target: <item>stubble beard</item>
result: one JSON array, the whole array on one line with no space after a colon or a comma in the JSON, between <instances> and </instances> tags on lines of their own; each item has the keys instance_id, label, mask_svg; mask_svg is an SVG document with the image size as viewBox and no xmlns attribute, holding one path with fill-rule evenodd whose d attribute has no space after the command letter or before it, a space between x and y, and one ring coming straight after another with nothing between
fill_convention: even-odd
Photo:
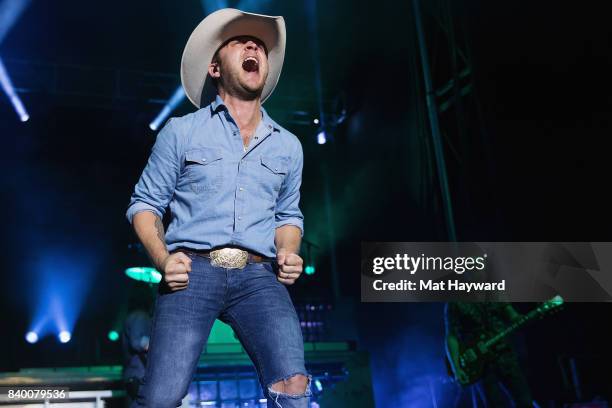
<instances>
[{"instance_id":1,"label":"stubble beard","mask_svg":"<svg viewBox=\"0 0 612 408\"><path fill-rule=\"evenodd\" d=\"M240 81L240 71L229 69L222 69L222 73L227 71L228 75L221 75L219 83L226 92L243 100L253 100L260 98L264 87L266 78L262 81L260 86L255 89ZM241 66L238 70L242 69ZM267 72L265 76L267 77Z\"/></svg>"}]
</instances>

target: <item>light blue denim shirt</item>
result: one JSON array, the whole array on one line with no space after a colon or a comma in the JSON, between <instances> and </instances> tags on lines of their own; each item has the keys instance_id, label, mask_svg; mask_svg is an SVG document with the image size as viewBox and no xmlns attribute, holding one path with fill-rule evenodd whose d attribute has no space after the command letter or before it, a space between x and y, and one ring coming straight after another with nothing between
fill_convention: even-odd
<instances>
[{"instance_id":1,"label":"light blue denim shirt","mask_svg":"<svg viewBox=\"0 0 612 408\"><path fill-rule=\"evenodd\" d=\"M303 216L299 208L301 178L303 165L303 153L301 143L297 137L274 122L262 107L262 118L245 152L238 126L218 95L211 104L185 116L170 119L159 133L146 166L134 190L126 215L131 224L134 214L143 211L150 211L162 217L169 206L171 213L171 220L166 233L166 243L169 251L179 247L206 249L227 245L236 245L273 258L276 253L274 238L276 228L288 224L299 227L303 237Z\"/></svg>"}]
</instances>

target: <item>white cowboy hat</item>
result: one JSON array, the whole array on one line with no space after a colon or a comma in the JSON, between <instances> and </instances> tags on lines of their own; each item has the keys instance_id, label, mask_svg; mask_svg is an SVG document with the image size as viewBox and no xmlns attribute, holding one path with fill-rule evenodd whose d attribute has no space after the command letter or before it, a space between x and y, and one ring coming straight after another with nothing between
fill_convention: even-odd
<instances>
[{"instance_id":1,"label":"white cowboy hat","mask_svg":"<svg viewBox=\"0 0 612 408\"><path fill-rule=\"evenodd\" d=\"M191 34L184 49L181 62L181 82L188 99L197 107L205 106L212 102L217 94L216 88L211 78L208 74L208 66L217 50L224 42L233 37L246 35L255 37L263 41L268 51L269 72L261 96L262 103L269 97L278 82L284 59L286 39L286 31L283 16L269 16L244 12L236 9L226 8L213 12L203 19Z\"/></svg>"}]
</instances>

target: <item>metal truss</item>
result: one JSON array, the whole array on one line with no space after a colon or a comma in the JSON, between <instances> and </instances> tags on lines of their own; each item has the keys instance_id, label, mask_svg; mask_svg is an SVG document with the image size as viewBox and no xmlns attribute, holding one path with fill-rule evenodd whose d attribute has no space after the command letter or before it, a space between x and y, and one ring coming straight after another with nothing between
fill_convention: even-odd
<instances>
[{"instance_id":1,"label":"metal truss","mask_svg":"<svg viewBox=\"0 0 612 408\"><path fill-rule=\"evenodd\" d=\"M69 64L65 64L19 59L5 59L5 64L18 93L22 95L46 95L59 104L74 105L94 108L119 109L126 107L142 106L143 111L159 109L165 104L180 84L180 77L176 74ZM278 120L293 125L313 125L313 119L319 117L319 103L315 94L310 97L312 86L312 78L284 83L282 89L277 89L271 108ZM337 98L322 101L328 117L337 117Z\"/></svg>"},{"instance_id":2,"label":"metal truss","mask_svg":"<svg viewBox=\"0 0 612 408\"><path fill-rule=\"evenodd\" d=\"M457 4L449 0L412 0L421 55L421 66L423 73L429 118L447 229L449 240L456 241L456 235L452 201L461 198L460 206L466 206L469 199L468 187L464 184L469 178L466 169L471 162L470 158L476 155L476 150L485 152L484 123L480 105L474 90L474 82L473 67L467 33L455 17Z\"/></svg>"}]
</instances>

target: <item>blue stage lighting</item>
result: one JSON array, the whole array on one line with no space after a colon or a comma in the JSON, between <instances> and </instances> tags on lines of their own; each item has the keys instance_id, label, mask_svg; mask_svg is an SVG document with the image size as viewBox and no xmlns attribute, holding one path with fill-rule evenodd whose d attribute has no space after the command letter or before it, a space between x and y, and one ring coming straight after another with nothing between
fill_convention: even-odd
<instances>
[{"instance_id":1,"label":"blue stage lighting","mask_svg":"<svg viewBox=\"0 0 612 408\"><path fill-rule=\"evenodd\" d=\"M30 0L6 0L0 3L0 43L2 43L4 39L10 30L17 22L30 3Z\"/></svg>"},{"instance_id":2,"label":"blue stage lighting","mask_svg":"<svg viewBox=\"0 0 612 408\"><path fill-rule=\"evenodd\" d=\"M320 144L325 144L326 142L326 136L325 131L320 131L317 135L317 143Z\"/></svg>"},{"instance_id":3,"label":"blue stage lighting","mask_svg":"<svg viewBox=\"0 0 612 408\"><path fill-rule=\"evenodd\" d=\"M228 2L227 0L201 0L202 7L204 11L205 14L209 14L220 9L229 7ZM239 6L241 5L236 6L236 7L242 10L244 10Z\"/></svg>"},{"instance_id":4,"label":"blue stage lighting","mask_svg":"<svg viewBox=\"0 0 612 408\"><path fill-rule=\"evenodd\" d=\"M18 20L29 4L31 0L14 0L12 1L8 1L0 2L0 44L4 39L9 31ZM1 59L0 60L0 84L23 123L28 120L29 116L24 107L14 88Z\"/></svg>"},{"instance_id":5,"label":"blue stage lighting","mask_svg":"<svg viewBox=\"0 0 612 408\"><path fill-rule=\"evenodd\" d=\"M25 338L28 343L33 344L37 342L39 338L37 333L32 331L30 331L26 334Z\"/></svg>"},{"instance_id":6,"label":"blue stage lighting","mask_svg":"<svg viewBox=\"0 0 612 408\"><path fill-rule=\"evenodd\" d=\"M157 116L149 125L150 129L154 131L158 130L161 125L168 117L172 112L185 98L185 94L181 85L176 90L172 96Z\"/></svg>"},{"instance_id":7,"label":"blue stage lighting","mask_svg":"<svg viewBox=\"0 0 612 408\"><path fill-rule=\"evenodd\" d=\"M30 339L36 338L35 342L42 337L49 333L52 329L49 324L50 320L50 314L42 314L37 316L30 326L28 331L26 335L26 340L31 343L34 343Z\"/></svg>"},{"instance_id":8,"label":"blue stage lighting","mask_svg":"<svg viewBox=\"0 0 612 408\"><path fill-rule=\"evenodd\" d=\"M319 381L321 380L315 379L314 383L316 388L318 392L321 392L323 389L322 383Z\"/></svg>"},{"instance_id":9,"label":"blue stage lighting","mask_svg":"<svg viewBox=\"0 0 612 408\"><path fill-rule=\"evenodd\" d=\"M66 343L70 341L71 340L71 336L70 332L63 330L65 331L61 331L58 335L58 338L61 343Z\"/></svg>"},{"instance_id":10,"label":"blue stage lighting","mask_svg":"<svg viewBox=\"0 0 612 408\"><path fill-rule=\"evenodd\" d=\"M29 119L29 115L26 110L21 100L15 90L1 59L0 60L0 85L3 89L10 101L18 115L21 121L24 122Z\"/></svg>"},{"instance_id":11,"label":"blue stage lighting","mask_svg":"<svg viewBox=\"0 0 612 408\"><path fill-rule=\"evenodd\" d=\"M94 284L94 274L97 258L84 250L75 252L70 247L56 246L48 246L40 249L35 260L28 264L28 269L33 283L26 294L31 304L32 315L30 318L31 322L26 331L36 332L39 338L43 338L47 335L55 336L62 343L69 342L90 286Z\"/></svg>"}]
</instances>

